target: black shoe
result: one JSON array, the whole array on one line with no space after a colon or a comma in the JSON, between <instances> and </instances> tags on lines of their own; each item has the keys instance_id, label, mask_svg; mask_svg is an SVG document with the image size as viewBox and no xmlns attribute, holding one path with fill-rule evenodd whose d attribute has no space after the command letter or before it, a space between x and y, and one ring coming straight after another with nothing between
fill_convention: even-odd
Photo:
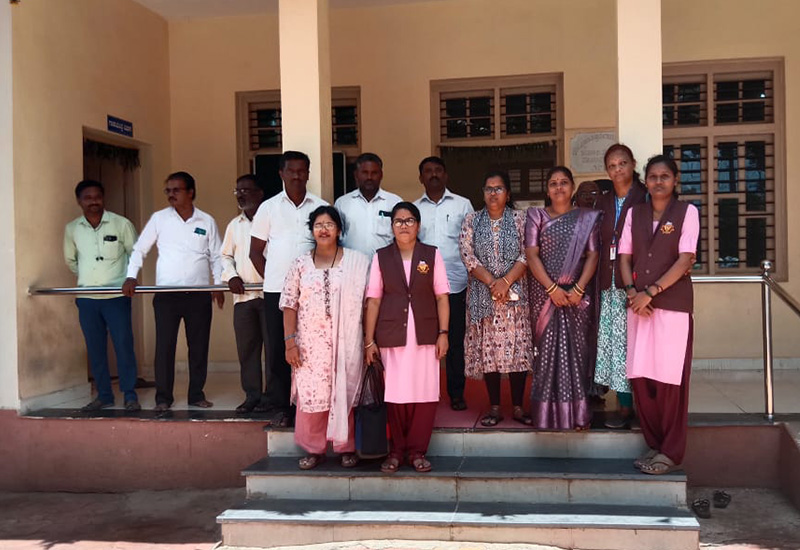
<instances>
[{"instance_id":1,"label":"black shoe","mask_svg":"<svg viewBox=\"0 0 800 550\"><path fill-rule=\"evenodd\" d=\"M452 398L451 401L450 406L453 411L462 411L467 409L467 404L463 398Z\"/></svg>"},{"instance_id":2,"label":"black shoe","mask_svg":"<svg viewBox=\"0 0 800 550\"><path fill-rule=\"evenodd\" d=\"M248 414L253 412L256 408L258 404L258 401L245 400L245 401L235 408L235 412L238 414Z\"/></svg>"},{"instance_id":3,"label":"black shoe","mask_svg":"<svg viewBox=\"0 0 800 550\"><path fill-rule=\"evenodd\" d=\"M156 412L165 412L170 410L171 406L170 404L164 403L157 403L153 410Z\"/></svg>"},{"instance_id":4,"label":"black shoe","mask_svg":"<svg viewBox=\"0 0 800 550\"><path fill-rule=\"evenodd\" d=\"M114 406L114 402L103 402L98 399L95 399L89 403L81 408L81 411L87 412L96 411L103 409L110 408Z\"/></svg>"},{"instance_id":5,"label":"black shoe","mask_svg":"<svg viewBox=\"0 0 800 550\"><path fill-rule=\"evenodd\" d=\"M139 377L136 381L135 388L138 389L154 388L156 385L154 381L150 381L146 380L143 378Z\"/></svg>"},{"instance_id":6,"label":"black shoe","mask_svg":"<svg viewBox=\"0 0 800 550\"><path fill-rule=\"evenodd\" d=\"M126 412L136 412L141 411L142 408L139 402L135 400L129 400L127 401L126 401L124 406Z\"/></svg>"}]
</instances>

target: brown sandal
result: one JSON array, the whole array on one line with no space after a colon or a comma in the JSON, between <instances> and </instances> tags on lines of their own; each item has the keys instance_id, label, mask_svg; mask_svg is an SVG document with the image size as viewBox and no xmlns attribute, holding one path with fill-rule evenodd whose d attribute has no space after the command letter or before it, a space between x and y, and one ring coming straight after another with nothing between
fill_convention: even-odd
<instances>
[{"instance_id":1,"label":"brown sandal","mask_svg":"<svg viewBox=\"0 0 800 550\"><path fill-rule=\"evenodd\" d=\"M382 463L380 468L382 473L386 473L393 474L397 471L401 464L400 460L396 457L390 456Z\"/></svg>"},{"instance_id":2,"label":"brown sandal","mask_svg":"<svg viewBox=\"0 0 800 550\"><path fill-rule=\"evenodd\" d=\"M513 406L513 420L517 422L530 427L533 423L531 416L525 413L523 407L519 406Z\"/></svg>"},{"instance_id":3,"label":"brown sandal","mask_svg":"<svg viewBox=\"0 0 800 550\"><path fill-rule=\"evenodd\" d=\"M346 453L341 455L340 461L342 467L347 468L351 468L356 467L359 461L358 456L352 453Z\"/></svg>"},{"instance_id":4,"label":"brown sandal","mask_svg":"<svg viewBox=\"0 0 800 550\"><path fill-rule=\"evenodd\" d=\"M426 459L424 455L419 455L410 462L416 471L422 473L431 471L432 467L431 463Z\"/></svg>"},{"instance_id":5,"label":"brown sandal","mask_svg":"<svg viewBox=\"0 0 800 550\"><path fill-rule=\"evenodd\" d=\"M500 406L494 405L490 407L489 412L480 419L480 424L485 427L493 427L500 423L503 419L501 411Z\"/></svg>"},{"instance_id":6,"label":"brown sandal","mask_svg":"<svg viewBox=\"0 0 800 550\"><path fill-rule=\"evenodd\" d=\"M323 454L310 454L298 460L298 465L301 470L310 470L315 468L326 460L326 456Z\"/></svg>"}]
</instances>

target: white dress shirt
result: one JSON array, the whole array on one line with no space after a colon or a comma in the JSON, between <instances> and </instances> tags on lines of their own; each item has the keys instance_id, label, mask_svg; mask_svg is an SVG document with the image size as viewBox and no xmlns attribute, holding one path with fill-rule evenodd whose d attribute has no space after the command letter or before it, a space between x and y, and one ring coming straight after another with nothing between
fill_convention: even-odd
<instances>
[{"instance_id":1,"label":"white dress shirt","mask_svg":"<svg viewBox=\"0 0 800 550\"><path fill-rule=\"evenodd\" d=\"M423 243L437 247L442 255L447 273L451 293L459 293L466 289L468 278L468 273L461 259L459 248L459 239L462 223L465 216L474 210L469 200L446 189L438 203L431 200L426 193L413 203L419 208L421 215L421 225L418 238Z\"/></svg>"},{"instance_id":2,"label":"white dress shirt","mask_svg":"<svg viewBox=\"0 0 800 550\"><path fill-rule=\"evenodd\" d=\"M299 206L295 205L284 191L262 203L255 215L252 224L251 235L267 243L264 252L266 263L263 290L270 293L280 293L283 289L285 277L294 259L313 248L314 242L307 224L310 213L320 206L329 204L326 201L308 192Z\"/></svg>"},{"instance_id":3,"label":"white dress shirt","mask_svg":"<svg viewBox=\"0 0 800 550\"><path fill-rule=\"evenodd\" d=\"M263 283L263 278L258 274L249 257L252 221L242 212L227 225L221 248L222 274L222 281L226 283L236 277L240 277L244 283ZM242 294L233 294L234 304L245 302L264 297L261 291L249 291Z\"/></svg>"},{"instance_id":4,"label":"white dress shirt","mask_svg":"<svg viewBox=\"0 0 800 550\"><path fill-rule=\"evenodd\" d=\"M354 249L370 257L374 254L377 249L384 247L391 243L394 238L391 221L391 210L397 203L403 201L400 196L381 189L376 193L371 202L367 200L358 188L336 200L335 205L342 218L344 233L342 238L343 246Z\"/></svg>"},{"instance_id":5,"label":"white dress shirt","mask_svg":"<svg viewBox=\"0 0 800 550\"><path fill-rule=\"evenodd\" d=\"M184 221L173 207L168 207L153 214L147 223L133 248L127 272L127 278L136 278L146 256L154 244L158 247L158 258L156 268L156 285L161 286L191 286L208 285L210 272L213 276L213 284L221 284L222 266L220 252L221 243L217 226L213 218L208 214L195 207L192 216Z\"/></svg>"}]
</instances>

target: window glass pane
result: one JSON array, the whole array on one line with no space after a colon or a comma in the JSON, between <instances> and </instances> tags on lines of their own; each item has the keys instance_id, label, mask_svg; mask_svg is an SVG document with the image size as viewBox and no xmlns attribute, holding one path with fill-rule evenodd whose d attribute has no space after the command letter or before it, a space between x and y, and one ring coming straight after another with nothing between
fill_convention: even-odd
<instances>
[{"instance_id":1,"label":"window glass pane","mask_svg":"<svg viewBox=\"0 0 800 550\"><path fill-rule=\"evenodd\" d=\"M716 82L716 100L718 101L739 100L739 81L733 81L731 82Z\"/></svg>"},{"instance_id":2,"label":"window glass pane","mask_svg":"<svg viewBox=\"0 0 800 550\"><path fill-rule=\"evenodd\" d=\"M766 98L766 80L747 80L742 82L742 99L762 99Z\"/></svg>"},{"instance_id":3,"label":"window glass pane","mask_svg":"<svg viewBox=\"0 0 800 550\"><path fill-rule=\"evenodd\" d=\"M703 241L702 230L698 239L695 262L693 265L693 269L698 270L703 268L704 258L703 251ZM686 201L697 208L702 229L705 222L703 216L702 199L694 199Z\"/></svg>"},{"instance_id":4,"label":"window glass pane","mask_svg":"<svg viewBox=\"0 0 800 550\"><path fill-rule=\"evenodd\" d=\"M255 111L256 115L256 127L273 127L280 126L281 120L281 113L280 109L260 109Z\"/></svg>"},{"instance_id":5,"label":"window glass pane","mask_svg":"<svg viewBox=\"0 0 800 550\"><path fill-rule=\"evenodd\" d=\"M742 104L742 120L745 122L753 122L764 121L766 113L765 102L758 101L760 102L748 102Z\"/></svg>"},{"instance_id":6,"label":"window glass pane","mask_svg":"<svg viewBox=\"0 0 800 550\"><path fill-rule=\"evenodd\" d=\"M730 104L720 104L716 105L716 123L735 123L739 121L739 116L738 112L739 108L739 103L734 103Z\"/></svg>"},{"instance_id":7,"label":"window glass pane","mask_svg":"<svg viewBox=\"0 0 800 550\"><path fill-rule=\"evenodd\" d=\"M356 124L356 108L353 106L345 106L341 107L333 107L334 114L334 118L335 124Z\"/></svg>"},{"instance_id":8,"label":"window glass pane","mask_svg":"<svg viewBox=\"0 0 800 550\"><path fill-rule=\"evenodd\" d=\"M696 145L681 145L680 172L680 182L681 192L685 194L700 194L702 191L702 147L697 143Z\"/></svg>"},{"instance_id":9,"label":"window glass pane","mask_svg":"<svg viewBox=\"0 0 800 550\"><path fill-rule=\"evenodd\" d=\"M718 144L717 166L718 172L718 191L722 193L736 192L738 188L738 146L737 142L725 142Z\"/></svg>"},{"instance_id":10,"label":"window glass pane","mask_svg":"<svg viewBox=\"0 0 800 550\"><path fill-rule=\"evenodd\" d=\"M258 148L273 148L281 146L281 136L280 131L276 130L258 130Z\"/></svg>"},{"instance_id":11,"label":"window glass pane","mask_svg":"<svg viewBox=\"0 0 800 550\"><path fill-rule=\"evenodd\" d=\"M445 100L445 107L446 117L451 118L466 117L467 100L463 98L457 99L449 99Z\"/></svg>"},{"instance_id":12,"label":"window glass pane","mask_svg":"<svg viewBox=\"0 0 800 550\"><path fill-rule=\"evenodd\" d=\"M552 132L552 118L550 114L542 115L531 116L531 133L548 133Z\"/></svg>"},{"instance_id":13,"label":"window glass pane","mask_svg":"<svg viewBox=\"0 0 800 550\"><path fill-rule=\"evenodd\" d=\"M746 211L766 211L766 147L765 142L757 141L745 142L745 170L746 192Z\"/></svg>"},{"instance_id":14,"label":"window glass pane","mask_svg":"<svg viewBox=\"0 0 800 550\"><path fill-rule=\"evenodd\" d=\"M357 145L357 131L356 127L339 127L334 129L334 133L335 143L339 145Z\"/></svg>"},{"instance_id":15,"label":"window glass pane","mask_svg":"<svg viewBox=\"0 0 800 550\"><path fill-rule=\"evenodd\" d=\"M699 125L701 122L701 114L700 105L682 105L678 107L678 125Z\"/></svg>"},{"instance_id":16,"label":"window glass pane","mask_svg":"<svg viewBox=\"0 0 800 550\"><path fill-rule=\"evenodd\" d=\"M516 94L514 95L509 95L505 96L506 108L506 115L524 114L523 115L527 113L527 96L524 94Z\"/></svg>"},{"instance_id":17,"label":"window glass pane","mask_svg":"<svg viewBox=\"0 0 800 550\"><path fill-rule=\"evenodd\" d=\"M470 124L470 136L491 136L491 118L472 118Z\"/></svg>"},{"instance_id":18,"label":"window glass pane","mask_svg":"<svg viewBox=\"0 0 800 550\"><path fill-rule=\"evenodd\" d=\"M674 96L674 85L670 84L663 84L662 87L662 103L671 103L675 101Z\"/></svg>"},{"instance_id":19,"label":"window glass pane","mask_svg":"<svg viewBox=\"0 0 800 550\"><path fill-rule=\"evenodd\" d=\"M470 117L481 116L491 116L491 98L487 97L476 97L469 100L470 112Z\"/></svg>"},{"instance_id":20,"label":"window glass pane","mask_svg":"<svg viewBox=\"0 0 800 550\"><path fill-rule=\"evenodd\" d=\"M761 263L767 257L767 224L765 218L751 218L746 220L746 241L747 259L746 263L748 267L759 267Z\"/></svg>"},{"instance_id":21,"label":"window glass pane","mask_svg":"<svg viewBox=\"0 0 800 550\"><path fill-rule=\"evenodd\" d=\"M446 125L448 138L460 138L467 137L467 123L465 119L458 119L454 120L447 120Z\"/></svg>"},{"instance_id":22,"label":"window glass pane","mask_svg":"<svg viewBox=\"0 0 800 550\"><path fill-rule=\"evenodd\" d=\"M548 113L552 110L551 103L551 93L537 93L535 94L531 94L531 113Z\"/></svg>"},{"instance_id":23,"label":"window glass pane","mask_svg":"<svg viewBox=\"0 0 800 550\"><path fill-rule=\"evenodd\" d=\"M506 122L506 133L510 135L527 134L527 116L514 116L512 117L507 117Z\"/></svg>"},{"instance_id":24,"label":"window glass pane","mask_svg":"<svg viewBox=\"0 0 800 550\"><path fill-rule=\"evenodd\" d=\"M718 200L718 220L719 228L718 249L719 259L718 264L720 268L735 268L739 266L739 239L738 235L739 229L738 199L734 198L726 198Z\"/></svg>"},{"instance_id":25,"label":"window glass pane","mask_svg":"<svg viewBox=\"0 0 800 550\"><path fill-rule=\"evenodd\" d=\"M669 106L665 105L662 109L662 122L663 126L670 126L674 125L674 116L675 110L673 106Z\"/></svg>"},{"instance_id":26,"label":"window glass pane","mask_svg":"<svg viewBox=\"0 0 800 550\"><path fill-rule=\"evenodd\" d=\"M682 84L678 85L677 100L679 102L695 102L701 100L701 85L698 83L692 83L690 84Z\"/></svg>"},{"instance_id":27,"label":"window glass pane","mask_svg":"<svg viewBox=\"0 0 800 550\"><path fill-rule=\"evenodd\" d=\"M674 157L675 147L671 145L664 145L662 150L664 155L668 156L669 158L674 159Z\"/></svg>"}]
</instances>

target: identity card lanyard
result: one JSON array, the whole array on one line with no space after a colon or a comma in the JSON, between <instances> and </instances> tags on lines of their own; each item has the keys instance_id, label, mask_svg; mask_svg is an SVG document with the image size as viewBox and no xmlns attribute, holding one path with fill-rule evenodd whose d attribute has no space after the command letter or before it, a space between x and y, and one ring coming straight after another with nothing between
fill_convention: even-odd
<instances>
[{"instance_id":1,"label":"identity card lanyard","mask_svg":"<svg viewBox=\"0 0 800 550\"><path fill-rule=\"evenodd\" d=\"M621 210L625 200L624 198L621 202L617 196L614 197L615 205L615 217L614 230L611 243L610 250L610 261L615 261L616 257L617 247L617 227L618 221L621 215ZM627 198L627 194L625 198Z\"/></svg>"}]
</instances>

